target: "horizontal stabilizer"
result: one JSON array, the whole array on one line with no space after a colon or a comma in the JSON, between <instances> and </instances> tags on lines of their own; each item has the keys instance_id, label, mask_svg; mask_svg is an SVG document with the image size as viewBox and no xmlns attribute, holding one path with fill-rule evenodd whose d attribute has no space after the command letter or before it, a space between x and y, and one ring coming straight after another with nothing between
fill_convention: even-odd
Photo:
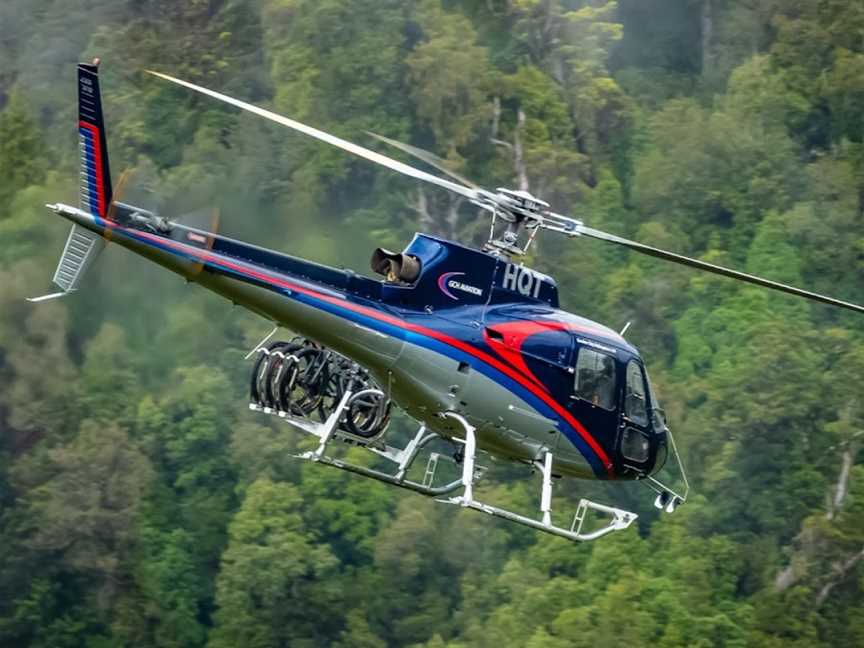
<instances>
[{"instance_id":1,"label":"horizontal stabilizer","mask_svg":"<svg viewBox=\"0 0 864 648\"><path fill-rule=\"evenodd\" d=\"M60 292L49 294L34 298L27 298L27 301L33 303L38 303L62 297L70 293L64 291Z\"/></svg>"},{"instance_id":2,"label":"horizontal stabilizer","mask_svg":"<svg viewBox=\"0 0 864 648\"><path fill-rule=\"evenodd\" d=\"M97 234L77 225L73 225L52 281L65 292L76 290L89 267L105 246L105 240Z\"/></svg>"}]
</instances>

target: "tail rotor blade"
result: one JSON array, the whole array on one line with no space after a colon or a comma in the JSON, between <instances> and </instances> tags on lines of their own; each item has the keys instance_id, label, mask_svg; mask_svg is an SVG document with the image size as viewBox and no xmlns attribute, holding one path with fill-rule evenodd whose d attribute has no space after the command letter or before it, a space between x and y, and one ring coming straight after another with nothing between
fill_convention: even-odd
<instances>
[{"instance_id":1,"label":"tail rotor blade","mask_svg":"<svg viewBox=\"0 0 864 648\"><path fill-rule=\"evenodd\" d=\"M366 148L273 112L214 91L158 72L147 70L147 73L211 97L293 129L324 142L413 178L434 184L471 199L475 199L479 196L477 191L425 172Z\"/></svg>"},{"instance_id":2,"label":"tail rotor blade","mask_svg":"<svg viewBox=\"0 0 864 648\"><path fill-rule=\"evenodd\" d=\"M215 207L204 207L184 214L171 220L174 222L187 227L212 233L218 233L220 217L219 210Z\"/></svg>"},{"instance_id":3,"label":"tail rotor blade","mask_svg":"<svg viewBox=\"0 0 864 648\"><path fill-rule=\"evenodd\" d=\"M129 180L131 173L130 169L125 169L121 174L116 187L113 192L111 204L108 209L108 220L115 221L117 213L117 206L118 202L122 202L125 194L127 184Z\"/></svg>"}]
</instances>

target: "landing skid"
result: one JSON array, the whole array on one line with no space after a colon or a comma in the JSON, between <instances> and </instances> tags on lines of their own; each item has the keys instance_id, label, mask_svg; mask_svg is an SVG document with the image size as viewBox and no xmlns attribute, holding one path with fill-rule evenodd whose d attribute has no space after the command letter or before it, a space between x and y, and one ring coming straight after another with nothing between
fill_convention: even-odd
<instances>
[{"instance_id":1,"label":"landing skid","mask_svg":"<svg viewBox=\"0 0 864 648\"><path fill-rule=\"evenodd\" d=\"M473 509L548 533L574 541L589 541L599 538L615 531L628 528L637 517L634 513L596 503L585 498L581 499L569 529L556 526L552 523L551 514L553 453L546 452L541 471L543 477L540 504L541 519L537 520L511 511L486 504L474 499L473 492L474 481L473 477L476 452L475 430L463 416L453 412L447 412L442 415L461 423L465 433L465 440L454 439L465 445L463 464L462 486L464 490L462 495L439 501ZM589 509L610 517L606 525L591 531L582 531Z\"/></svg>"},{"instance_id":2,"label":"landing skid","mask_svg":"<svg viewBox=\"0 0 864 648\"><path fill-rule=\"evenodd\" d=\"M407 479L407 475L421 449L440 436L436 433L427 431L422 425L410 442L402 449L385 444L379 440L365 445L356 438L341 431L338 426L352 395L350 391L345 393L338 406L323 423L262 407L253 403L249 405L251 410L277 415L294 428L318 438L318 448L293 456L298 459L310 461L343 470L428 496L442 496L457 490L462 484L461 478L441 486L433 486L438 462L452 459L434 452L429 456L422 483ZM396 473L390 474L326 455L327 448L335 439L362 447L398 465ZM476 478L480 477L485 468L478 467Z\"/></svg>"},{"instance_id":3,"label":"landing skid","mask_svg":"<svg viewBox=\"0 0 864 648\"><path fill-rule=\"evenodd\" d=\"M295 458L322 464L425 495L438 498L462 488L462 495L436 501L475 510L573 541L591 541L616 531L628 528L637 517L634 513L596 503L585 498L581 499L569 528L556 526L552 521L552 476L553 454L548 451L541 466L542 482L540 501L540 520L481 502L474 497L474 487L487 469L476 464L476 442L475 429L460 413L446 412L440 416L457 421L465 431L464 439L454 438L449 440L463 445L462 474L460 478L440 486L434 484L438 461L453 459L432 451L427 462L423 479L419 482L408 479L407 475L422 449L436 439L442 438L422 425L408 444L403 448L394 447L377 440L365 445L339 429L339 423L345 413L352 392L346 392L337 407L323 423L266 408L253 403L249 406L252 410L277 415L296 429L316 437L320 441L316 449L299 454ZM396 471L392 474L329 456L327 451L334 440L341 440L358 445L396 464ZM608 517L606 525L590 530L584 530L589 510Z\"/></svg>"}]
</instances>

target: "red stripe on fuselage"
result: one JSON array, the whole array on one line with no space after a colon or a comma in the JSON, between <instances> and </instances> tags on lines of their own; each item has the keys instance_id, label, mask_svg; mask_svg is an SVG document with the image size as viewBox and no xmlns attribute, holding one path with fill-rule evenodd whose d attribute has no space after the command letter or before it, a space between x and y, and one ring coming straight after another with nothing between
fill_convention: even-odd
<instances>
[{"instance_id":1,"label":"red stripe on fuselage","mask_svg":"<svg viewBox=\"0 0 864 648\"><path fill-rule=\"evenodd\" d=\"M617 341L613 334L602 329L589 327L572 322L552 320L521 320L517 319L509 322L495 323L488 324L487 328L500 333L503 339L498 340L489 336L488 332L484 331L484 340L498 355L517 367L536 384L546 391L549 390L534 374L526 364L522 348L525 342L529 337L549 331L578 331L583 333Z\"/></svg>"},{"instance_id":2,"label":"red stripe on fuselage","mask_svg":"<svg viewBox=\"0 0 864 648\"><path fill-rule=\"evenodd\" d=\"M198 258L203 262L214 262L270 284L289 289L364 315L395 326L430 337L450 346L461 350L491 366L521 385L545 403L574 428L600 459L610 476L614 476L611 462L602 447L583 425L576 420L570 413L542 389L535 385L527 378L500 361L471 345L437 331L383 313L379 311L330 296L280 278L269 273L265 273L206 251L141 231L118 228L124 231L182 251Z\"/></svg>"},{"instance_id":3,"label":"red stripe on fuselage","mask_svg":"<svg viewBox=\"0 0 864 648\"><path fill-rule=\"evenodd\" d=\"M545 391L549 391L529 368L522 353L521 347L526 335L519 338L515 338L500 340L494 338L489 335L488 329L499 331L505 326L501 324L491 324L484 332L483 336L485 341L490 348L507 362L521 370L522 373Z\"/></svg>"}]
</instances>

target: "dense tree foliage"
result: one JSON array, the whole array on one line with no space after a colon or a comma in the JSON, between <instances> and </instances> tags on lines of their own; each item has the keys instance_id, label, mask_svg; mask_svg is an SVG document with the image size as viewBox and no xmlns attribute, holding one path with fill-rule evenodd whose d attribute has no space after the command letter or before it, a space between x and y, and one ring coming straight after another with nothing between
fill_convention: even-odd
<instances>
[{"instance_id":1,"label":"dense tree foliage","mask_svg":"<svg viewBox=\"0 0 864 648\"><path fill-rule=\"evenodd\" d=\"M671 517L658 517L640 488L606 488L604 497L638 508L640 527L590 545L577 546L291 459L299 439L245 410L246 351L266 330L266 323L111 247L75 298L34 306L23 300L45 288L67 229L41 209L48 201L75 201L77 169L74 62L100 55L113 170L125 195L172 216L206 205L220 206L222 231L313 259L363 269L373 246L400 247L416 228L476 241L486 228L461 201L147 77L144 68L157 68L236 94L357 141L369 130L426 147L478 182L529 189L595 225L695 256L864 303L864 3L845 0L309 0L111 1L5 0L0 7L0 646L468 647L475 646L863 646L864 627L864 321L855 316L580 241L541 240L532 263L560 279L564 306L617 327L632 320L629 336L645 353L691 472L696 496ZM498 501L524 506L532 490L515 476L487 486ZM572 482L555 488L573 494L587 485Z\"/></svg>"}]
</instances>

